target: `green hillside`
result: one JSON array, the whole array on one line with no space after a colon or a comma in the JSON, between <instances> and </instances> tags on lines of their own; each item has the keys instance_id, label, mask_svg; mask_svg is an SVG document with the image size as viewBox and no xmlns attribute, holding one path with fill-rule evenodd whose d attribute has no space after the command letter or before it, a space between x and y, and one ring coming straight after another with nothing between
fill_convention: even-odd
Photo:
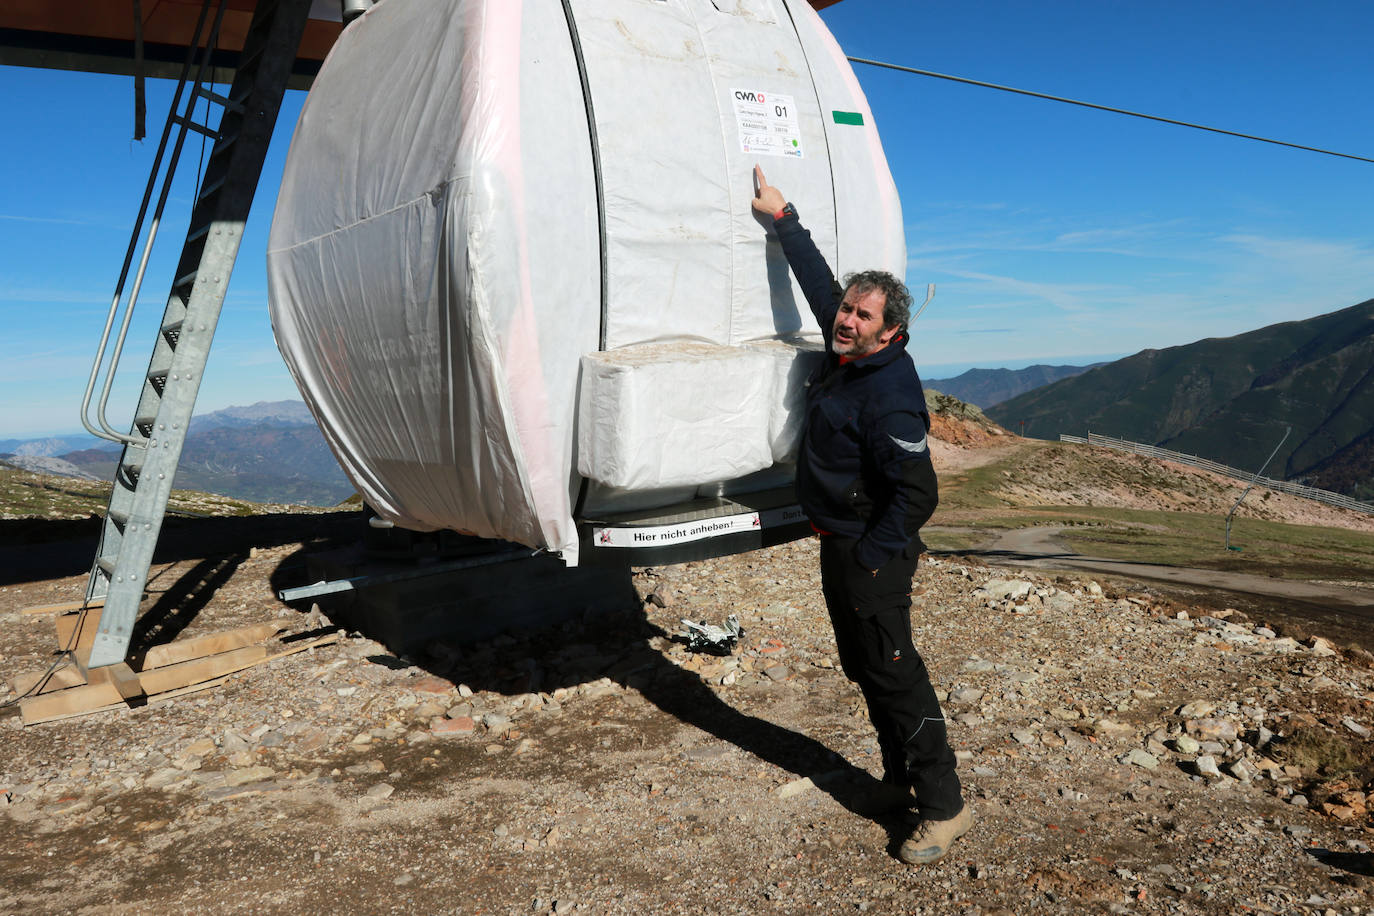
<instances>
[{"instance_id":1,"label":"green hillside","mask_svg":"<svg viewBox=\"0 0 1374 916\"><path fill-rule=\"evenodd\" d=\"M1286 322L1228 338L1213 338L1163 350L1149 350L1026 394L986 410L989 417L1012 430L1024 419L1026 434L1053 440L1061 433L1083 435L1088 431L1159 445L1242 468L1258 468L1290 426L1293 430L1267 471L1270 476L1297 479L1366 499L1374 492L1374 439L1374 299L1347 309L1301 321Z\"/></svg>"}]
</instances>

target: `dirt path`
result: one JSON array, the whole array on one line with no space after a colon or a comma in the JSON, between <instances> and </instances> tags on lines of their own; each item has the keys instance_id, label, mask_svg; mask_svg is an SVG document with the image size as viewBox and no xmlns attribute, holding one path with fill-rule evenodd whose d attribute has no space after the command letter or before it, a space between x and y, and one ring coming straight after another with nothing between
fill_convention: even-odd
<instances>
[{"instance_id":1,"label":"dirt path","mask_svg":"<svg viewBox=\"0 0 1374 916\"><path fill-rule=\"evenodd\" d=\"M1217 590L1275 600L1280 604L1272 609L1281 615L1286 604L1292 617L1339 630L1333 637L1374 651L1374 638L1369 634L1374 620L1374 592L1319 583L1280 579L1265 576L1197 568L1179 567L1084 556L1076 553L1058 537L1061 527L1030 527L1002 532L990 545L980 550L962 553L978 556L993 564L1097 572L1209 590Z\"/></svg>"}]
</instances>

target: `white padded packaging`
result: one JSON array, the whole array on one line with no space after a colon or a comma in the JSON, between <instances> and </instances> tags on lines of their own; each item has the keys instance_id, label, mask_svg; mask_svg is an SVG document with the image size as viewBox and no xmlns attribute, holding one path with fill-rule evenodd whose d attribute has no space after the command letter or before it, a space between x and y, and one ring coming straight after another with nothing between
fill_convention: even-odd
<instances>
[{"instance_id":1,"label":"white padded packaging","mask_svg":"<svg viewBox=\"0 0 1374 916\"><path fill-rule=\"evenodd\" d=\"M804 417L805 395L805 381L819 368L824 355L823 343L819 340L775 340L752 341L743 346L747 349L764 355L769 359L773 390L768 423L768 436L772 463L792 463L796 460Z\"/></svg>"},{"instance_id":2,"label":"white padded packaging","mask_svg":"<svg viewBox=\"0 0 1374 916\"><path fill-rule=\"evenodd\" d=\"M784 354L755 348L759 341L820 340L815 324L767 227L750 209L754 163L793 200L836 273L873 267L904 273L905 252L899 204L872 117L848 63L814 11L802 0L570 0L571 20L560 0L383 0L346 28L314 81L288 154L268 246L269 301L278 347L341 465L374 510L400 526L422 530L449 528L553 550L575 564L579 539L572 514L585 474L608 487L649 490L728 482L788 457L797 380ZM660 354L662 365L615 357L623 349ZM714 357L690 356L695 345L718 348Z\"/></svg>"},{"instance_id":3,"label":"white padded packaging","mask_svg":"<svg viewBox=\"0 0 1374 916\"><path fill-rule=\"evenodd\" d=\"M591 354L584 357L579 418L578 472L611 487L626 489L655 489L737 478L773 465L769 434L776 376L768 356L742 348L695 343L647 345Z\"/></svg>"}]
</instances>

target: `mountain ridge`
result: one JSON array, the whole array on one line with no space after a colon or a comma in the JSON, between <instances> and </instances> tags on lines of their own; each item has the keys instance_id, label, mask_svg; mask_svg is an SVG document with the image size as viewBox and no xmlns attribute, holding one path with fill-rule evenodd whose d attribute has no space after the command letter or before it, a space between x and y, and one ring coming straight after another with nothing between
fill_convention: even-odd
<instances>
[{"instance_id":1,"label":"mountain ridge","mask_svg":"<svg viewBox=\"0 0 1374 916\"><path fill-rule=\"evenodd\" d=\"M1097 432L1207 457L1237 467L1258 469L1284 435L1285 426L1293 428L1266 473L1363 498L1373 495L1370 431L1374 426L1374 302L1373 298L1355 306L1306 319L1283 322L1227 338L1209 338L1161 350L1147 350L1013 398L988 410L988 417L1006 426L1025 419L1027 434L1041 438Z\"/></svg>"},{"instance_id":2,"label":"mountain ridge","mask_svg":"<svg viewBox=\"0 0 1374 916\"><path fill-rule=\"evenodd\" d=\"M923 380L926 385L980 408L985 409L1025 393L1063 379L1075 376L1107 363L1098 362L1085 366L1037 364L1020 369L971 369L951 378L934 378Z\"/></svg>"}]
</instances>

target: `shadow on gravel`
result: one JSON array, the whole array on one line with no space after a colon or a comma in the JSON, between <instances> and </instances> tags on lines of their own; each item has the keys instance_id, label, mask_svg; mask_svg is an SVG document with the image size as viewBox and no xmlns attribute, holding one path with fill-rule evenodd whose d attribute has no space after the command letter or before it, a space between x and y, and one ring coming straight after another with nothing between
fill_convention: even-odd
<instances>
[{"instance_id":1,"label":"shadow on gravel","mask_svg":"<svg viewBox=\"0 0 1374 916\"><path fill-rule=\"evenodd\" d=\"M623 686L636 685L646 699L664 712L801 778L807 778L852 813L868 817L885 828L889 836L889 852L895 856L897 849L909 833L900 816L877 817L864 803L880 785L879 780L812 737L740 711L726 703L693 672L682 669L645 644L645 648L659 657L642 679L626 678L619 681ZM641 626L654 635L672 636L644 619Z\"/></svg>"},{"instance_id":2,"label":"shadow on gravel","mask_svg":"<svg viewBox=\"0 0 1374 916\"><path fill-rule=\"evenodd\" d=\"M322 610L335 622L388 646L397 656L375 655L369 661L394 670L414 665L455 684L462 682L474 691L515 696L593 684L604 679L635 692L667 715L813 784L852 813L865 817L886 829L892 855L911 831L901 813L875 812L867 803L881 782L815 738L731 706L696 673L675 664L650 642L656 638L680 641L648 618L642 605L627 607L614 590L600 607L545 626L468 641L457 634L399 646L387 644L390 634L370 632L364 616L350 610L347 602L332 607L321 599ZM280 570L271 577L274 591L306 583L300 571L289 575ZM694 790L703 797L711 796L711 774L703 774ZM453 634L461 633L461 599L452 604ZM622 570L624 592L635 596L629 568ZM312 601L302 600L300 610L310 609Z\"/></svg>"},{"instance_id":3,"label":"shadow on gravel","mask_svg":"<svg viewBox=\"0 0 1374 916\"><path fill-rule=\"evenodd\" d=\"M1306 852L1318 861L1327 866L1340 869L1351 874L1374 878L1374 853L1338 852L1323 848L1309 848Z\"/></svg>"},{"instance_id":4,"label":"shadow on gravel","mask_svg":"<svg viewBox=\"0 0 1374 916\"><path fill-rule=\"evenodd\" d=\"M875 815L864 802L880 782L814 738L735 708L720 698L697 674L674 664L648 642L655 637L672 637L648 619L641 607L616 609L584 613L580 618L512 636L497 636L470 644L433 642L398 667L417 665L434 674L479 690L514 695L589 684L606 678L641 695L664 713L800 778L807 778L847 809L885 827L894 851L907 834L901 815ZM360 512L200 518L167 518L154 560L155 566L196 559L195 566L168 582L160 581L169 571L156 572L148 584L153 603L138 619L129 651L135 660L154 645L171 641L204 609L218 589L230 580L253 549L296 543L302 546L269 574L272 591L305 582L304 554L354 544L365 523ZM90 570L100 532L100 518L70 521L0 520L0 586L80 575ZM711 776L702 776L698 792L709 797ZM374 663L397 668L395 657L377 656ZM625 590L633 594L629 568L623 571Z\"/></svg>"},{"instance_id":5,"label":"shadow on gravel","mask_svg":"<svg viewBox=\"0 0 1374 916\"><path fill-rule=\"evenodd\" d=\"M323 540L349 538L362 515L355 512L291 513L248 516L195 518L169 515L164 522L154 558L154 565L247 553L250 547L271 547L300 542L313 545ZM92 568L103 521L94 516L77 520L0 519L0 587L84 574Z\"/></svg>"},{"instance_id":6,"label":"shadow on gravel","mask_svg":"<svg viewBox=\"0 0 1374 916\"><path fill-rule=\"evenodd\" d=\"M813 737L740 710L726 702L694 672L677 666L648 642L655 637L675 638L653 623L639 610L586 614L579 620L520 635L519 641L500 636L464 647L456 660L445 664L430 658L414 661L428 672L479 691L491 691L509 696L594 683L604 678L635 692L667 715L798 777L807 779L849 811L872 820L888 832L888 852L893 855L911 831L900 814L876 813L864 803L880 785L877 779ZM694 792L710 798L712 775L702 774ZM373 659L394 668L390 656ZM451 646L440 651L451 656Z\"/></svg>"},{"instance_id":7,"label":"shadow on gravel","mask_svg":"<svg viewBox=\"0 0 1374 916\"><path fill-rule=\"evenodd\" d=\"M1071 552L1051 553L1028 553L1004 549L984 549L974 548L952 549L932 549L927 550L931 556L940 558L959 559L974 558L994 564L998 561L1009 562L1024 562L1029 563L1038 561L1082 559L1076 554Z\"/></svg>"},{"instance_id":8,"label":"shadow on gravel","mask_svg":"<svg viewBox=\"0 0 1374 916\"><path fill-rule=\"evenodd\" d=\"M157 645L171 642L188 626L209 602L216 591L228 581L249 554L243 550L229 555L203 560L168 585L159 582L167 570L150 577L147 587L149 594L157 594L159 589L165 587L152 606L143 612L135 623L130 640L129 656L139 668L148 650Z\"/></svg>"}]
</instances>

